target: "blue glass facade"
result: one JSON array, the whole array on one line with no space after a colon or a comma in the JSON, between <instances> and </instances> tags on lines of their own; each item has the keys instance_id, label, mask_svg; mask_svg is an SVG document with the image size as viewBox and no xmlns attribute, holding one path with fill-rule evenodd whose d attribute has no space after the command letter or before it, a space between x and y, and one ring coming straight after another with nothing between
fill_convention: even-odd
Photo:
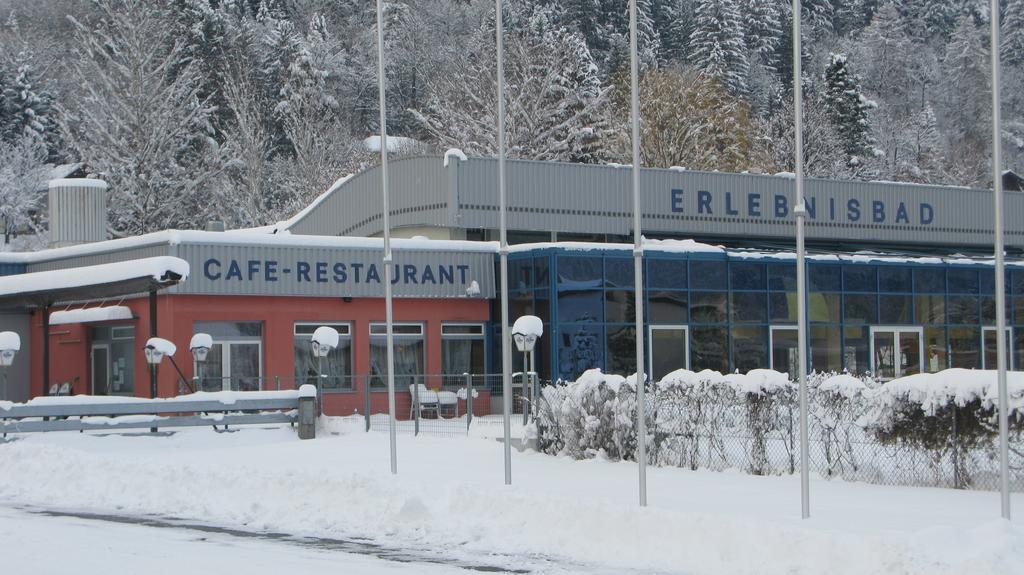
<instances>
[{"instance_id":1,"label":"blue glass facade","mask_svg":"<svg viewBox=\"0 0 1024 575\"><path fill-rule=\"evenodd\" d=\"M809 259L808 270L809 356L812 370L847 370L885 378L953 367L979 368L994 367L995 331L994 271L991 266L964 260L866 258L853 257ZM644 256L648 369L657 377L675 368L710 369L723 372L768 367L792 373L796 368L796 264L790 256L736 252L662 252L649 249ZM621 374L635 372L635 308L631 251L612 247L584 251L551 246L512 253L509 264L511 317L534 313L545 321L545 333L537 364L543 378L571 379L590 367ZM1007 274L1008 315L1011 367L1024 366L1024 268L1010 267ZM492 318L500 318L497 303ZM493 353L493 361L500 362L500 353Z\"/></svg>"}]
</instances>

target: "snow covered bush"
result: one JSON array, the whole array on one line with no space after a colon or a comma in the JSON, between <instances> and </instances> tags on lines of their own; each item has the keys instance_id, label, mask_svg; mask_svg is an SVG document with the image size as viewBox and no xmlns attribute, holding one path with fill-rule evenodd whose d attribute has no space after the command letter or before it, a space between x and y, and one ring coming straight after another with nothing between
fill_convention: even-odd
<instances>
[{"instance_id":1,"label":"snow covered bush","mask_svg":"<svg viewBox=\"0 0 1024 575\"><path fill-rule=\"evenodd\" d=\"M858 424L867 409L867 400L865 394L869 389L869 385L862 379L846 373L812 373L808 379L810 413L814 430L820 440L825 461L824 475L831 477L842 474L847 471L854 472L858 469L854 445L863 433Z\"/></svg>"},{"instance_id":2,"label":"snow covered bush","mask_svg":"<svg viewBox=\"0 0 1024 575\"><path fill-rule=\"evenodd\" d=\"M917 374L890 381L873 392L873 401L865 425L883 445L922 451L928 454L929 462L938 483L951 466L954 487L969 488L976 479L975 472L985 458L993 458L998 432L996 404L997 396L995 371L950 369L935 374ZM1024 374L1012 373L1008 374L1011 428L1019 440L1024 425Z\"/></svg>"},{"instance_id":3,"label":"snow covered bush","mask_svg":"<svg viewBox=\"0 0 1024 575\"><path fill-rule=\"evenodd\" d=\"M631 458L636 448L636 429L634 416L636 404L634 384L620 376L603 374L600 370L594 369L583 373L577 381L565 386L551 386L544 388L540 402L537 429L538 446L541 451L554 454L565 454L578 459L591 458L600 454L612 460Z\"/></svg>"}]
</instances>

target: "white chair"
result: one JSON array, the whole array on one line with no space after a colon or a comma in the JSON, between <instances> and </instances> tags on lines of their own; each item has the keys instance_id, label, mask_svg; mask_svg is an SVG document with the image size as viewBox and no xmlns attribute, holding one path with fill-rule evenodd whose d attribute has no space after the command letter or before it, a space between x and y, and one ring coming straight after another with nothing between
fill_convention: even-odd
<instances>
[{"instance_id":1,"label":"white chair","mask_svg":"<svg viewBox=\"0 0 1024 575\"><path fill-rule=\"evenodd\" d=\"M458 406L459 398L456 392L442 390L437 392L438 400L439 404L438 409L438 416L441 417L439 412L443 411L450 410L454 413L454 417L459 417L459 411Z\"/></svg>"},{"instance_id":2,"label":"white chair","mask_svg":"<svg viewBox=\"0 0 1024 575\"><path fill-rule=\"evenodd\" d=\"M409 386L409 390L411 398L410 413L409 417L413 419L417 403L419 407L419 417L423 416L424 412L433 411L436 417L440 418L438 393L429 389L423 384L414 384Z\"/></svg>"}]
</instances>

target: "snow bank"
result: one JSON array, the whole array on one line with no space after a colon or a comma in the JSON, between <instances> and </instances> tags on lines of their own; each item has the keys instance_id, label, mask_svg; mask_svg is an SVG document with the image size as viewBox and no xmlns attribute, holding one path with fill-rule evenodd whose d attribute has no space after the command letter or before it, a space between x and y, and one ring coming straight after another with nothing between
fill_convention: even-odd
<instances>
[{"instance_id":1,"label":"snow bank","mask_svg":"<svg viewBox=\"0 0 1024 575\"><path fill-rule=\"evenodd\" d=\"M246 429L229 435L196 428L164 437L98 436L94 434L40 434L0 446L0 500L6 505L56 507L129 515L162 515L250 530L342 539L358 538L390 548L424 549L446 560L486 556L510 568L530 567L534 573L688 573L704 575L782 575L896 573L903 575L999 574L1016 572L1024 558L1024 529L1019 522L1000 522L990 493L855 485L812 479L813 519L800 520L797 477L762 477L666 469L648 470L650 507L636 506L636 466L598 460L579 462L532 453L513 453L513 486L501 487L501 444L492 440L398 436L399 475L390 475L386 434L353 432L339 434L298 443L290 429Z\"/></svg>"},{"instance_id":2,"label":"snow bank","mask_svg":"<svg viewBox=\"0 0 1024 575\"><path fill-rule=\"evenodd\" d=\"M125 306L104 306L102 307L86 308L70 310L56 311L50 314L49 325L57 325L133 319L131 309Z\"/></svg>"}]
</instances>

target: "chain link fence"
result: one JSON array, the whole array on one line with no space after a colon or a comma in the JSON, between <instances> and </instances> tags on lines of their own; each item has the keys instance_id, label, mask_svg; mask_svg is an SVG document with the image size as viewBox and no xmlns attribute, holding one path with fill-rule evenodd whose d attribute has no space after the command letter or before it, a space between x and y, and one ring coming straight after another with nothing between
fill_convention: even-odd
<instances>
[{"instance_id":1,"label":"chain link fence","mask_svg":"<svg viewBox=\"0 0 1024 575\"><path fill-rule=\"evenodd\" d=\"M869 393L821 387L824 376L811 377L809 396L810 471L824 477L891 485L997 490L999 477L998 438L994 412L978 400L949 404L929 411L912 402L888 403ZM790 382L746 390L721 377L695 381L694 385L649 384L647 395L648 460L649 464L721 471L732 469L758 475L794 474L800 469L798 389ZM586 459L600 454L611 459L636 459L636 388L609 375L601 379L545 388L538 409L538 450ZM1024 492L1024 422L1015 417L1011 423L1010 458L1011 490Z\"/></svg>"}]
</instances>

